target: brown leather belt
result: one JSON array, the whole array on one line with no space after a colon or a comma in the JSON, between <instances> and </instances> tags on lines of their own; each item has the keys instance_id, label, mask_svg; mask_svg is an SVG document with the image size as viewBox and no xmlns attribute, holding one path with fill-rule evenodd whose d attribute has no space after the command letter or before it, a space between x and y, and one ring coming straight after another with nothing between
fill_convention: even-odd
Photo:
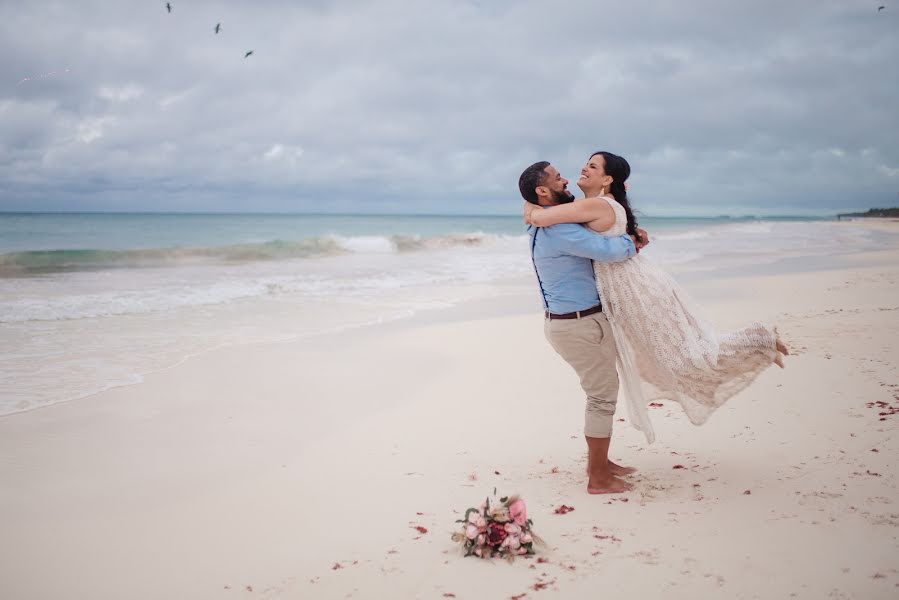
<instances>
[{"instance_id":1,"label":"brown leather belt","mask_svg":"<svg viewBox=\"0 0 899 600\"><path fill-rule=\"evenodd\" d=\"M602 304L584 310L561 314L556 314L545 311L545 318L550 320L559 319L578 319L602 311Z\"/></svg>"}]
</instances>

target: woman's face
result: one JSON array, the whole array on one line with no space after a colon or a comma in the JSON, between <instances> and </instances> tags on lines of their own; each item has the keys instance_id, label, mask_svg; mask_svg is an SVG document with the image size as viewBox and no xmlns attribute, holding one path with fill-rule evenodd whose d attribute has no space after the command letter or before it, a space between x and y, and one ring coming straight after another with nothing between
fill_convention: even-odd
<instances>
[{"instance_id":1,"label":"woman's face","mask_svg":"<svg viewBox=\"0 0 899 600\"><path fill-rule=\"evenodd\" d=\"M612 182L612 178L605 173L605 159L600 153L591 157L582 169L580 176L577 182L578 187L587 194L590 192L599 192L603 187L608 188Z\"/></svg>"}]
</instances>

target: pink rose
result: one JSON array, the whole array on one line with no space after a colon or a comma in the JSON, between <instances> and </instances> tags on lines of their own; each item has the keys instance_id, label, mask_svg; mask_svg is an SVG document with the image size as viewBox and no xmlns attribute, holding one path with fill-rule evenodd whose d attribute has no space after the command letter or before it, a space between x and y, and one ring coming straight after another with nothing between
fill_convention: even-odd
<instances>
[{"instance_id":1,"label":"pink rose","mask_svg":"<svg viewBox=\"0 0 899 600\"><path fill-rule=\"evenodd\" d=\"M521 530L519 526L513 523L506 523L504 526L505 531L509 534L519 534Z\"/></svg>"},{"instance_id":2,"label":"pink rose","mask_svg":"<svg viewBox=\"0 0 899 600\"><path fill-rule=\"evenodd\" d=\"M484 533L478 535L476 543L479 546L483 546L486 541L486 537Z\"/></svg>"},{"instance_id":3,"label":"pink rose","mask_svg":"<svg viewBox=\"0 0 899 600\"><path fill-rule=\"evenodd\" d=\"M476 526L469 524L466 528L466 533L465 531L466 537L470 540L475 539L478 535L478 529Z\"/></svg>"},{"instance_id":4,"label":"pink rose","mask_svg":"<svg viewBox=\"0 0 899 600\"><path fill-rule=\"evenodd\" d=\"M479 530L483 531L486 529L487 525L486 519L482 516L478 516L477 520L476 520L475 524L479 529Z\"/></svg>"},{"instance_id":5,"label":"pink rose","mask_svg":"<svg viewBox=\"0 0 899 600\"><path fill-rule=\"evenodd\" d=\"M520 541L518 535L514 534L511 534L503 541L502 546L508 548L512 550L517 550L520 546Z\"/></svg>"},{"instance_id":6,"label":"pink rose","mask_svg":"<svg viewBox=\"0 0 899 600\"><path fill-rule=\"evenodd\" d=\"M509 509L512 520L516 525L522 526L526 524L527 519L526 506L524 501L521 498L517 499L510 505Z\"/></svg>"}]
</instances>

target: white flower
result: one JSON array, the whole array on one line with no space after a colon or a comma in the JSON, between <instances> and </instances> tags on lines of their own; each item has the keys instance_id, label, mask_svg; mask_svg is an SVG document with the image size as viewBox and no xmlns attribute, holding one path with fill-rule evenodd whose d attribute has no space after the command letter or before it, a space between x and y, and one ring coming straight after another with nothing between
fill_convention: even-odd
<instances>
[{"instance_id":1,"label":"white flower","mask_svg":"<svg viewBox=\"0 0 899 600\"><path fill-rule=\"evenodd\" d=\"M508 509L504 506L496 506L490 509L490 516L496 521L502 523L508 522L510 520L509 513Z\"/></svg>"}]
</instances>

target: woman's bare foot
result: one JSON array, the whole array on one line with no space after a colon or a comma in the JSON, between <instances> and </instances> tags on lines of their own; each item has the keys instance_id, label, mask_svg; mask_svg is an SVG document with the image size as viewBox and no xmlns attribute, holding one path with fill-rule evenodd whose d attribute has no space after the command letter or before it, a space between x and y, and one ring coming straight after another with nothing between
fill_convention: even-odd
<instances>
[{"instance_id":1,"label":"woman's bare foot","mask_svg":"<svg viewBox=\"0 0 899 600\"><path fill-rule=\"evenodd\" d=\"M780 338L776 338L776 350L785 356L790 354L787 346L783 342Z\"/></svg>"},{"instance_id":2,"label":"woman's bare foot","mask_svg":"<svg viewBox=\"0 0 899 600\"><path fill-rule=\"evenodd\" d=\"M615 476L610 475L603 479L591 477L588 483L587 490L589 494L611 494L627 492L633 489L633 485Z\"/></svg>"},{"instance_id":3,"label":"woman's bare foot","mask_svg":"<svg viewBox=\"0 0 899 600\"><path fill-rule=\"evenodd\" d=\"M785 367L782 354L778 351L774 360L774 364L775 364L781 368L785 368Z\"/></svg>"}]
</instances>

